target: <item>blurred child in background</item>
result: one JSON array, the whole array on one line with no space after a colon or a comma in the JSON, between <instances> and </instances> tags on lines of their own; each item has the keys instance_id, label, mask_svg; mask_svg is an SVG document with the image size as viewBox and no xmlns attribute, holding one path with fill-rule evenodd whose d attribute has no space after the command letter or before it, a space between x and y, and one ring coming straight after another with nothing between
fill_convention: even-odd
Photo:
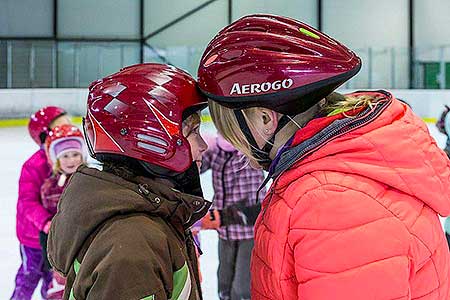
<instances>
[{"instance_id":1,"label":"blurred child in background","mask_svg":"<svg viewBox=\"0 0 450 300\"><path fill-rule=\"evenodd\" d=\"M449 158L450 156L450 141L449 137L450 131L450 115L447 113L450 111L450 107L446 105L445 104L445 108L437 122L436 125L439 131L447 136L446 145L444 149L444 150Z\"/></svg>"},{"instance_id":2,"label":"blurred child in background","mask_svg":"<svg viewBox=\"0 0 450 300\"><path fill-rule=\"evenodd\" d=\"M51 172L43 146L45 140L49 130L59 125L71 123L66 112L61 108L53 106L47 106L39 110L31 116L28 128L30 135L40 148L23 164L19 181L19 186L16 221L16 230L20 245L20 251L22 262L15 279L15 288L11 300L27 300L31 298L36 287L42 278L41 296L47 300L47 290L52 279L52 273L44 269L44 263L39 240L39 232L43 231L48 222L51 218L51 214L43 207L40 195L40 190L44 180L50 176Z\"/></svg>"},{"instance_id":3,"label":"blurred child in background","mask_svg":"<svg viewBox=\"0 0 450 300\"><path fill-rule=\"evenodd\" d=\"M57 213L57 206L61 195L70 177L77 169L81 164L85 164L87 151L82 133L75 125L67 125L58 126L49 132L45 142L45 149L49 162L52 167L52 175L45 180L41 188L41 196L43 207L49 212L52 217ZM63 298L65 279L56 272L53 272L53 279L48 291L47 299L58 300ZM49 228L51 223L51 218L44 227L40 234L40 238L43 255L47 269L50 270L50 265L47 258L47 241Z\"/></svg>"},{"instance_id":4,"label":"blurred child in background","mask_svg":"<svg viewBox=\"0 0 450 300\"><path fill-rule=\"evenodd\" d=\"M233 300L250 299L250 259L254 241L253 226L260 211L260 204L257 204L257 190L264 180L263 170L252 169L243 155L222 137L218 135L219 136L207 138L208 148L203 157L201 169L202 174L211 168L212 173L214 192L213 204L214 210L202 219L202 229L217 229L219 236L219 257L218 280L218 291L220 300ZM266 190L262 188L259 199L263 198Z\"/></svg>"},{"instance_id":5,"label":"blurred child in background","mask_svg":"<svg viewBox=\"0 0 450 300\"><path fill-rule=\"evenodd\" d=\"M446 105L445 104L445 108L436 124L436 126L440 132L446 135L447 136L446 145L444 149L443 149L446 154L450 159L450 141L449 137L450 129L450 113L449 115L450 107ZM447 240L450 248L450 218L448 217L447 217L444 224L444 228Z\"/></svg>"}]
</instances>

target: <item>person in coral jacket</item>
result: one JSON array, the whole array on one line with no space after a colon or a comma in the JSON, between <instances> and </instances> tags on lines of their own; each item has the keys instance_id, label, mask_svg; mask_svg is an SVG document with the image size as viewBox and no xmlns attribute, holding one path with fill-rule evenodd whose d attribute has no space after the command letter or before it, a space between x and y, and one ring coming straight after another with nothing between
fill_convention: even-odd
<instances>
[{"instance_id":1,"label":"person in coral jacket","mask_svg":"<svg viewBox=\"0 0 450 300\"><path fill-rule=\"evenodd\" d=\"M51 172L43 145L49 130L59 125L70 123L70 120L66 112L61 108L53 106L46 106L31 115L28 127L29 133L32 139L41 147L23 164L19 180L19 190L17 206L16 225L17 236L20 244L20 253L22 261L15 279L15 286L13 294L10 299L14 300L17 299L24 300L31 299L32 295L40 280L42 279L41 294L45 300L47 296L47 290L52 279L51 272L43 268L43 259L39 239L39 232L43 230L48 230L50 225L48 222L51 216L43 207L40 195L40 189L45 179L49 177Z\"/></svg>"},{"instance_id":2,"label":"person in coral jacket","mask_svg":"<svg viewBox=\"0 0 450 300\"><path fill-rule=\"evenodd\" d=\"M450 107L446 105L445 104L445 108L440 117L436 123L436 126L438 130L442 133L446 135L447 139L446 140L446 145L444 149L443 149L446 154L450 159L450 140L449 136L450 132L450 113L449 115ZM444 229L446 237L449 247L450 249L450 217L446 217L444 225Z\"/></svg>"},{"instance_id":3,"label":"person in coral jacket","mask_svg":"<svg viewBox=\"0 0 450 300\"><path fill-rule=\"evenodd\" d=\"M449 299L450 254L439 217L450 215L450 173L449 160L430 135L426 124L403 103L387 91L359 91L348 95L337 94L334 90L355 75L361 67L361 60L351 50L332 38L297 20L273 15L253 15L241 18L225 28L210 42L201 59L198 73L199 87L209 98L209 106L212 118L221 135L252 160L252 164L267 169L273 182L262 204L262 209L255 224L255 244L251 261L251 299L353 300L360 299Z\"/></svg>"}]
</instances>

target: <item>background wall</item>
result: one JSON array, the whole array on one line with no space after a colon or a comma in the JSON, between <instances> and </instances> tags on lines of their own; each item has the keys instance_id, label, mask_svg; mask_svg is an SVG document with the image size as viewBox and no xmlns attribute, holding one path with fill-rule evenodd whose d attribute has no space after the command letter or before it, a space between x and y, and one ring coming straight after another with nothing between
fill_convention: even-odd
<instances>
[{"instance_id":1,"label":"background wall","mask_svg":"<svg viewBox=\"0 0 450 300\"><path fill-rule=\"evenodd\" d=\"M86 109L87 89L12 89L6 90L4 89L0 91L0 119L21 118L28 118L31 113L46 105L55 105L63 107L70 113L75 116L84 116ZM423 118L435 118L439 117L445 104L450 104L450 90L403 90L389 90L396 96L408 102L416 113ZM345 93L353 92L354 90L341 89L340 92Z\"/></svg>"},{"instance_id":2,"label":"background wall","mask_svg":"<svg viewBox=\"0 0 450 300\"><path fill-rule=\"evenodd\" d=\"M51 37L53 34L53 0L0 0L0 36L5 37Z\"/></svg>"},{"instance_id":3,"label":"background wall","mask_svg":"<svg viewBox=\"0 0 450 300\"><path fill-rule=\"evenodd\" d=\"M195 75L200 57L209 40L224 26L246 14L261 13L279 14L298 19L317 27L346 44L360 55L364 62L362 71L345 86L349 88L409 88L411 78L415 88L450 88L450 46L450 0L302 0L189 0L98 0L94 2L87 0L0 0L0 87L87 87L90 82L113 72L123 66L143 61L168 62ZM410 23L409 15L412 10L413 54L410 58ZM46 39L37 41L32 38ZM409 73L413 69L414 77Z\"/></svg>"},{"instance_id":4,"label":"background wall","mask_svg":"<svg viewBox=\"0 0 450 300\"><path fill-rule=\"evenodd\" d=\"M352 87L359 88L372 86L377 87L396 86L407 87L409 76L409 57L407 49L409 42L408 19L408 0L385 0L371 1L349 0L345 1L323 0L323 31L334 37L356 51L363 61L363 66L358 77L353 80Z\"/></svg>"}]
</instances>

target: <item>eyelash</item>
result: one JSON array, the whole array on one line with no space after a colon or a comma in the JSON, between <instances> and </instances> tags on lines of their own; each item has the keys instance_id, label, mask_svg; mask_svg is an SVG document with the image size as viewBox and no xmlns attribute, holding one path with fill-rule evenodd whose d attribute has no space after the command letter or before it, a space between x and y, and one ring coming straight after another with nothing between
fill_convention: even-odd
<instances>
[{"instance_id":1,"label":"eyelash","mask_svg":"<svg viewBox=\"0 0 450 300\"><path fill-rule=\"evenodd\" d=\"M198 135L200 132L200 127L197 127L193 129L185 136L188 137L192 134L194 134Z\"/></svg>"}]
</instances>

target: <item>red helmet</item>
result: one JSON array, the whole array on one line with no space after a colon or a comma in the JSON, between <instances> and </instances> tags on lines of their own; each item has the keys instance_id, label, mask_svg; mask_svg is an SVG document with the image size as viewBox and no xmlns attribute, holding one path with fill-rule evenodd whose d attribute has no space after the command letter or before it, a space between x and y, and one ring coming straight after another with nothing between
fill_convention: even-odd
<instances>
[{"instance_id":1,"label":"red helmet","mask_svg":"<svg viewBox=\"0 0 450 300\"><path fill-rule=\"evenodd\" d=\"M303 112L328 95L340 85L355 75L361 69L361 60L353 52L337 41L306 24L293 19L272 15L261 15L245 16L221 30L209 44L202 57L198 72L199 88L210 98L229 108L239 109L258 106L265 107L281 113L291 115Z\"/></svg>"},{"instance_id":2,"label":"red helmet","mask_svg":"<svg viewBox=\"0 0 450 300\"><path fill-rule=\"evenodd\" d=\"M82 153L84 160L86 160L86 156L87 152L86 150L84 138L81 131L75 125L63 124L65 125L57 126L51 130L50 130L45 141L45 150L50 163L53 164L56 162L58 155L64 151L71 150L77 150Z\"/></svg>"},{"instance_id":3,"label":"red helmet","mask_svg":"<svg viewBox=\"0 0 450 300\"><path fill-rule=\"evenodd\" d=\"M206 99L198 90L195 80L187 73L175 67L156 63L132 65L120 71L101 80L94 82L90 85L87 107L87 115L84 121L84 126L87 143L92 156L101 153L117 154L133 158L159 166L177 172L184 172L192 163L192 157L189 143L182 133L183 113L197 111L207 106Z\"/></svg>"},{"instance_id":4,"label":"red helmet","mask_svg":"<svg viewBox=\"0 0 450 300\"><path fill-rule=\"evenodd\" d=\"M49 126L51 122L60 116L66 114L66 111L61 108L53 106L49 106L39 109L38 111L31 115L30 120L28 126L29 133L33 140L39 145L43 144L46 136L49 130Z\"/></svg>"}]
</instances>

